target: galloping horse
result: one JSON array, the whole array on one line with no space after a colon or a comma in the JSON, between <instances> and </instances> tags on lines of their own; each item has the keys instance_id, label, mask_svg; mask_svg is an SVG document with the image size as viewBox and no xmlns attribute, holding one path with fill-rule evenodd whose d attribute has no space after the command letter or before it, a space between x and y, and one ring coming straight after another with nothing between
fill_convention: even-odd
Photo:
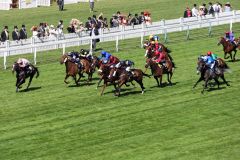
<instances>
[{"instance_id":1,"label":"galloping horse","mask_svg":"<svg viewBox=\"0 0 240 160\"><path fill-rule=\"evenodd\" d=\"M171 86L172 84L171 80L173 73L173 68L172 63L171 61L166 59L166 67L162 66L161 67L155 62L150 58L149 57L146 61L145 69L146 67L146 70L149 66L150 68L152 73L157 82L157 85L161 87L162 85L162 76L163 74L167 74L168 82ZM160 79L160 84L159 82L158 78Z\"/></svg>"},{"instance_id":2,"label":"galloping horse","mask_svg":"<svg viewBox=\"0 0 240 160\"><path fill-rule=\"evenodd\" d=\"M78 67L77 64L76 64L70 60L70 58L66 52L65 54L61 56L60 60L60 64L61 64L65 63L66 69L66 75L64 81L67 85L69 82L67 82L68 77L71 76L74 78L76 85L79 85L79 83L78 83L80 80L82 73L81 75L81 71ZM77 73L79 76L78 81L77 78Z\"/></svg>"},{"instance_id":3,"label":"galloping horse","mask_svg":"<svg viewBox=\"0 0 240 160\"><path fill-rule=\"evenodd\" d=\"M193 87L194 88L196 87L198 83L204 80L205 82L204 86L203 87L202 93L204 93L204 91L207 87L209 81L213 79L214 79L218 86L219 89L220 82L219 84L218 78L221 77L221 78L227 86L230 86L226 80L225 81L224 73L226 69L230 69L229 68L226 64L226 62L224 65L220 64L217 64L216 67L220 72L217 75L211 68L210 69L204 61L202 57L199 57L198 60L197 65L197 69L198 73L202 74L201 75L200 77Z\"/></svg>"},{"instance_id":4,"label":"galloping horse","mask_svg":"<svg viewBox=\"0 0 240 160\"><path fill-rule=\"evenodd\" d=\"M224 55L224 59L228 59L230 57L232 61L235 61L235 56L237 51L236 48L238 47L232 44L228 41L226 41L224 37L221 37L219 43L218 41L218 45L222 44L223 46ZM232 51L234 51L234 55L232 57ZM227 56L227 54L230 54L230 56Z\"/></svg>"},{"instance_id":5,"label":"galloping horse","mask_svg":"<svg viewBox=\"0 0 240 160\"><path fill-rule=\"evenodd\" d=\"M39 75L39 73L38 68L32 65L30 65L28 70L26 73L23 68L20 67L18 63L15 62L12 67L12 72L13 74L15 70L16 72L16 79L17 77L16 86L16 92L20 91L19 90L19 89L24 82L25 84L25 80L29 77L29 80L26 90L28 89L35 74L36 74L36 79Z\"/></svg>"},{"instance_id":6,"label":"galloping horse","mask_svg":"<svg viewBox=\"0 0 240 160\"><path fill-rule=\"evenodd\" d=\"M129 77L129 73L124 69L126 68L118 68L114 67L110 70L109 79L115 79L113 80L117 81L118 87L116 91L117 91L117 96L120 96L121 87L128 82L132 82L133 80L137 82L140 86L141 88L141 92L143 95L145 88L143 84L143 76L151 77L143 72L141 69L131 69L131 71L133 75L132 77Z\"/></svg>"}]
</instances>

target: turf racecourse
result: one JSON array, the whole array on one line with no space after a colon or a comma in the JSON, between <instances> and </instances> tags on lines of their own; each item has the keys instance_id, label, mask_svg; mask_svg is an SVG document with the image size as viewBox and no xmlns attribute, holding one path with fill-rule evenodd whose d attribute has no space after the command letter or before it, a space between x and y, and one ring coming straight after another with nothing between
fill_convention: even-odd
<instances>
[{"instance_id":1,"label":"turf racecourse","mask_svg":"<svg viewBox=\"0 0 240 160\"><path fill-rule=\"evenodd\" d=\"M170 34L168 46L171 50L177 66L173 78L174 86L158 88L154 79L143 78L147 93L141 96L139 87L125 87L121 97L113 97L112 86L108 86L103 97L99 96L100 89L96 90L97 75L92 84L88 87L83 80L80 87L75 87L72 79L69 87L63 83L65 67L59 64L58 60L61 54L61 50L57 50L38 54L40 77L34 80L28 92L15 93L15 77L10 70L0 70L0 122L0 159L55 159L106 160L126 160L187 159L204 159L209 160L218 159L234 160L239 159L240 135L240 115L238 97L240 87L239 82L239 61L233 63L228 62L233 73L226 73L226 78L230 83L230 88L222 84L220 90L213 89L209 90L203 95L199 92L203 89L200 83L194 91L191 87L198 78L196 74L196 60L198 55L211 49L223 58L222 47L216 45L218 38L229 26L213 27L213 37L207 37L207 29L196 30L190 32L190 41L186 41L183 32ZM137 68L144 68L144 50L139 47L139 39L120 41L120 50L117 54L114 50L114 43L99 43L97 48L103 48L110 51L122 59L133 59ZM9 66L18 57L12 57L8 61ZM234 24L233 28L239 28L240 24ZM74 47L66 50L79 49L79 47ZM32 60L32 55L25 56ZM236 31L238 37L240 32Z\"/></svg>"}]
</instances>

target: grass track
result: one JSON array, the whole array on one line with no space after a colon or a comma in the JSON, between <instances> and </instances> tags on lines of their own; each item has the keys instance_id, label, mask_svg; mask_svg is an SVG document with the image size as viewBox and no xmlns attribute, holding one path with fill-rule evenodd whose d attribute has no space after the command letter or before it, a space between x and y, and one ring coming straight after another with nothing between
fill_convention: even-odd
<instances>
[{"instance_id":1,"label":"grass track","mask_svg":"<svg viewBox=\"0 0 240 160\"><path fill-rule=\"evenodd\" d=\"M212 38L196 38L201 35L206 34L205 29L191 32L191 40L186 42L182 33L169 34L170 40L167 45L171 50L177 65L173 78L175 85L171 87L157 88L155 80L146 78L144 80L146 91L145 95L140 95L140 88L125 87L122 97L117 98L113 96L111 85L107 88L104 96L99 97L99 90L95 89L96 85L85 86L83 81L81 87L67 87L63 82L65 67L56 62L62 51L53 51L39 55L40 59L39 67L40 75L39 79L34 79L29 92L15 93L15 76L11 75L10 70L0 70L0 146L0 159L50 159L113 160L138 160L177 159L182 160L191 159L217 160L221 159L234 160L239 159L240 135L238 92L240 88L239 81L239 62L233 63L228 63L232 70L232 74L226 74L226 79L230 81L231 87L221 86L221 90L212 90L203 95L199 92L203 89L200 83L194 91L192 87L198 77L195 73L196 59L199 54L212 50L222 57L221 47L216 46L219 35L225 31L227 26L214 27L215 31ZM120 50L117 54L113 50L114 43L102 43L98 46L111 51L122 59L126 58L135 60L136 67L143 69L144 63L143 50L138 47L139 39L120 41ZM12 57L8 60L10 65L17 57ZM239 24L235 24L234 28L239 28Z\"/></svg>"}]
</instances>

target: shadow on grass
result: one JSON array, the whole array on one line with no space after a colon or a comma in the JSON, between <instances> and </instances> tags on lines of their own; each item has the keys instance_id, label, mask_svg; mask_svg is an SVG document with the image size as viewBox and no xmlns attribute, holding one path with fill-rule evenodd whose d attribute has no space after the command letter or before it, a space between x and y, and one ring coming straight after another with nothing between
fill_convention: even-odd
<instances>
[{"instance_id":1,"label":"shadow on grass","mask_svg":"<svg viewBox=\"0 0 240 160\"><path fill-rule=\"evenodd\" d=\"M70 85L67 87L71 88L76 87L87 86L91 86L96 84L92 82L86 83L88 82L84 83L80 83L79 85L73 84L75 85Z\"/></svg>"},{"instance_id":2,"label":"shadow on grass","mask_svg":"<svg viewBox=\"0 0 240 160\"><path fill-rule=\"evenodd\" d=\"M160 88L171 87L176 85L180 82L175 82L171 84L173 85L168 84L168 82L164 82L164 84L163 82L161 87L157 85L149 87L152 88Z\"/></svg>"},{"instance_id":3,"label":"shadow on grass","mask_svg":"<svg viewBox=\"0 0 240 160\"><path fill-rule=\"evenodd\" d=\"M28 92L40 89L43 87L32 87L30 88L21 90L18 92Z\"/></svg>"}]
</instances>

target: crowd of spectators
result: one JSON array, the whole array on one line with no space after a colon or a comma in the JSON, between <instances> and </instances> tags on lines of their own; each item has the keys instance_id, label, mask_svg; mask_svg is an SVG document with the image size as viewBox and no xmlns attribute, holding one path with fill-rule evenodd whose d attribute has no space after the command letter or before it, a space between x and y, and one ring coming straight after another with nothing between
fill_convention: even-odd
<instances>
[{"instance_id":1,"label":"crowd of spectators","mask_svg":"<svg viewBox=\"0 0 240 160\"><path fill-rule=\"evenodd\" d=\"M93 28L93 26L98 29L102 28L103 29L107 29L122 26L132 26L142 24L148 25L152 23L151 17L151 13L147 11L144 11L139 14L138 13L134 14L134 15L130 13L126 14L122 14L119 10L113 14L109 21L104 17L102 12L99 16L93 15L92 17L88 17L87 21L84 23L77 19L70 20L69 24L66 28L69 33L80 33L84 31L89 33ZM201 5L194 4L191 10L188 6L184 12L184 18L191 17L205 16L207 14L215 16L217 14L223 12L229 12L233 9L231 5L228 1L224 6L218 2L214 3L210 2L209 1L208 6L204 3ZM63 35L63 30L64 28L62 19L61 21L60 19L56 27L53 24L49 25L45 22L35 26L31 26L32 37L38 38L51 37L57 37ZM12 33L12 40L16 41L17 43L21 40L27 39L28 37L25 25L23 24L20 30L18 30L18 26L14 26ZM3 42L9 40L10 34L8 30L8 26L4 26L2 33L1 31L0 41Z\"/></svg>"},{"instance_id":2,"label":"crowd of spectators","mask_svg":"<svg viewBox=\"0 0 240 160\"><path fill-rule=\"evenodd\" d=\"M192 9L191 10L188 6L184 12L184 18L191 17L196 17L201 16L199 17L206 16L208 14L214 16L217 14L224 12L228 12L232 11L232 7L230 3L231 2L228 2L223 6L221 3L217 2L213 4L214 3L210 2L209 1L208 6L204 3L201 5L197 6L197 4L194 4Z\"/></svg>"}]
</instances>

